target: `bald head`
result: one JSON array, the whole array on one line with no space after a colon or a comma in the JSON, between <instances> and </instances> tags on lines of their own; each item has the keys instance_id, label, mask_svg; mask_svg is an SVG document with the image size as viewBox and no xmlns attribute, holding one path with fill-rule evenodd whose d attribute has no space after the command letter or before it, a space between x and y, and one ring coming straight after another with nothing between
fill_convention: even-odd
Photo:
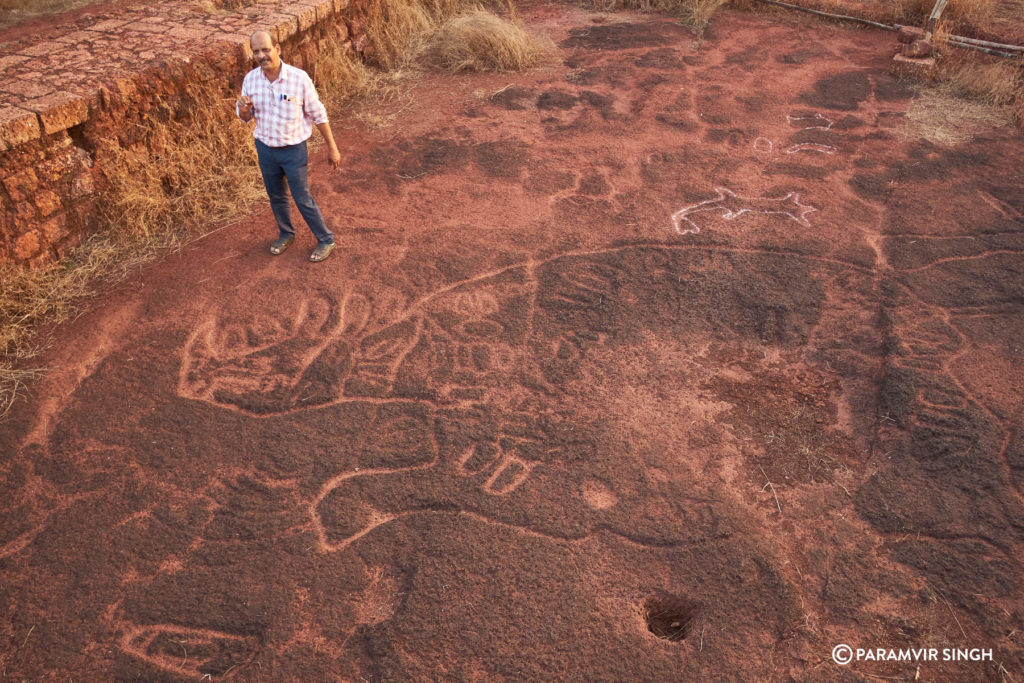
<instances>
[{"instance_id":1,"label":"bald head","mask_svg":"<svg viewBox=\"0 0 1024 683\"><path fill-rule=\"evenodd\" d=\"M266 31L261 31L254 32L250 38L250 45L255 59L264 72L269 77L275 77L279 71L281 62L280 59L280 49L270 34Z\"/></svg>"}]
</instances>

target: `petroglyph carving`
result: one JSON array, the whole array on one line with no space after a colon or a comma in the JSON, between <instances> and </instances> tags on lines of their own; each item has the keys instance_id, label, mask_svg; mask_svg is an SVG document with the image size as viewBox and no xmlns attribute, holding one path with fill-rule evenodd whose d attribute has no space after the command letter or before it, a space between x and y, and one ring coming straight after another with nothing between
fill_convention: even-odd
<instances>
[{"instance_id":1,"label":"petroglyph carving","mask_svg":"<svg viewBox=\"0 0 1024 683\"><path fill-rule=\"evenodd\" d=\"M815 113L812 115L800 115L796 116L789 114L787 116L787 122L792 126L807 130L814 129L829 130L834 125L834 121L819 113Z\"/></svg>"},{"instance_id":2,"label":"petroglyph carving","mask_svg":"<svg viewBox=\"0 0 1024 683\"><path fill-rule=\"evenodd\" d=\"M803 143L801 144L796 144L786 148L785 153L788 154L792 154L802 152L809 152L820 153L830 155L835 153L836 149L835 147L828 145L808 143Z\"/></svg>"},{"instance_id":3,"label":"petroglyph carving","mask_svg":"<svg viewBox=\"0 0 1024 683\"><path fill-rule=\"evenodd\" d=\"M716 197L683 208L672 215L673 228L680 235L700 233L701 227L692 218L698 214L707 212L715 213L724 220L734 220L748 213L785 216L804 226L810 226L807 215L817 210L814 206L800 202L800 194L792 192L781 198L744 198L726 188L716 188Z\"/></svg>"},{"instance_id":4,"label":"petroglyph carving","mask_svg":"<svg viewBox=\"0 0 1024 683\"><path fill-rule=\"evenodd\" d=\"M233 670L239 670L252 659L259 647L257 638L249 636L240 636L209 630L188 628L171 625L133 626L125 627L120 646L122 651L165 671L198 680L202 677L230 677Z\"/></svg>"},{"instance_id":5,"label":"petroglyph carving","mask_svg":"<svg viewBox=\"0 0 1024 683\"><path fill-rule=\"evenodd\" d=\"M327 293L313 293L296 304L286 299L270 310L244 311L210 316L195 329L185 346L177 389L182 396L256 415L268 415L337 401L346 395L379 396L388 393L399 365L418 337L417 321L407 320L390 325L369 325L370 316L382 317L364 296L350 293L339 301Z\"/></svg>"}]
</instances>

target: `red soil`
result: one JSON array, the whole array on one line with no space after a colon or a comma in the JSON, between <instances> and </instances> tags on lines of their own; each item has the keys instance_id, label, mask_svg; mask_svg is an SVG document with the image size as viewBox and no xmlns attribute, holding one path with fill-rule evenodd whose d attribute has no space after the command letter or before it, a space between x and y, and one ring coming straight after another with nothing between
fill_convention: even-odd
<instances>
[{"instance_id":1,"label":"red soil","mask_svg":"<svg viewBox=\"0 0 1024 683\"><path fill-rule=\"evenodd\" d=\"M265 253L273 234L269 209L260 210L134 278L60 333L48 376L0 435L3 508L0 512L0 667L11 680L498 680L861 680L865 674L908 680L999 680L1024 668L1022 589L1024 207L1022 134L1006 127L952 149L895 135L913 92L886 74L892 35L823 25L810 19L722 13L701 45L670 20L538 4L523 11L530 26L560 41L557 61L522 75L425 76L391 126L371 131L351 120L333 123L346 160L340 173L314 159L314 188L341 246L325 264L309 264L310 233L280 258ZM839 642L862 648L991 648L993 661L834 664L830 652Z\"/></svg>"}]
</instances>

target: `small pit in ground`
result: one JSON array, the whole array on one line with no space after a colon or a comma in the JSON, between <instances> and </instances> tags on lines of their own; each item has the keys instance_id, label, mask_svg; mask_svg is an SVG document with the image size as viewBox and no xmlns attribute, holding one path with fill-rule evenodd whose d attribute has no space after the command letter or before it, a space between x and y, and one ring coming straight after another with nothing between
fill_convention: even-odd
<instances>
[{"instance_id":1,"label":"small pit in ground","mask_svg":"<svg viewBox=\"0 0 1024 683\"><path fill-rule=\"evenodd\" d=\"M700 605L695 601L687 598L660 592L645 599L641 608L648 630L657 637L672 642L679 642L685 639L690 635L694 623L700 611Z\"/></svg>"}]
</instances>

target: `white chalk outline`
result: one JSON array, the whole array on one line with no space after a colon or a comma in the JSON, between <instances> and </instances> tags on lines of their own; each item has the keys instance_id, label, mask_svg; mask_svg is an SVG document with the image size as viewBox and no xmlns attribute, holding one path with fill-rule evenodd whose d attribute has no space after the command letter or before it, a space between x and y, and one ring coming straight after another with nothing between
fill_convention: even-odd
<instances>
[{"instance_id":1,"label":"white chalk outline","mask_svg":"<svg viewBox=\"0 0 1024 683\"><path fill-rule=\"evenodd\" d=\"M788 211L758 210L752 207L735 211L724 206L713 206L731 198L743 202L743 198L727 188L715 187L716 197L683 208L672 215L673 226L676 232L681 235L690 234L697 234L701 232L700 226L693 222L688 216L699 212L720 210L724 211L720 216L725 220L734 220L747 213L778 214L788 216L801 225L809 227L811 223L807 220L806 215L819 209L815 207L801 203L799 193L791 192L781 198L760 198L759 201L768 201L779 202L780 206L790 199L799 209L798 214ZM693 228L682 229L683 220Z\"/></svg>"}]
</instances>

